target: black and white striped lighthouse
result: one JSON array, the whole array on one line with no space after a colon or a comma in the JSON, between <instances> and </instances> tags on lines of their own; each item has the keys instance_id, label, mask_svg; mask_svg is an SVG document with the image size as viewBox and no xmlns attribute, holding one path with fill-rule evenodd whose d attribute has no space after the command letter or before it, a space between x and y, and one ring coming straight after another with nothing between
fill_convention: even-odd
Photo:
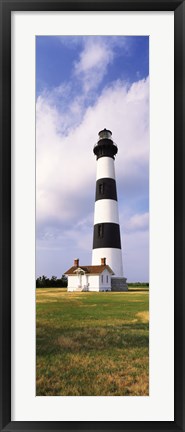
<instances>
[{"instance_id":1,"label":"black and white striped lighthouse","mask_svg":"<svg viewBox=\"0 0 185 432\"><path fill-rule=\"evenodd\" d=\"M112 131L105 129L99 132L99 139L93 150L97 160L96 190L95 197L94 228L93 242L92 265L99 265L102 257L106 258L106 263L110 266L114 273L114 275L111 282L112 290L117 291L127 290L126 278L124 278L123 273L122 257L120 231L118 209L117 190L116 185L114 160L118 150L117 146L112 139Z\"/></svg>"}]
</instances>

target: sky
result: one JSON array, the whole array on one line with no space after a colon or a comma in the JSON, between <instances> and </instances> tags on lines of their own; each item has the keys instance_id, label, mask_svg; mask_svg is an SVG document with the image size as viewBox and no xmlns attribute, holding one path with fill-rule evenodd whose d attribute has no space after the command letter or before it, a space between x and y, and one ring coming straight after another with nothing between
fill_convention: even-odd
<instances>
[{"instance_id":1,"label":"sky","mask_svg":"<svg viewBox=\"0 0 185 432\"><path fill-rule=\"evenodd\" d=\"M124 274L129 282L140 281L149 281L149 38L144 36L39 36L36 39L36 277L44 275L48 277L54 276L61 277L66 270L73 265L74 258L79 258L81 265L90 265L92 260L93 225L96 177L96 159L92 149L98 140L98 132L105 128L111 130L113 139L118 147L115 164Z\"/></svg>"}]
</instances>

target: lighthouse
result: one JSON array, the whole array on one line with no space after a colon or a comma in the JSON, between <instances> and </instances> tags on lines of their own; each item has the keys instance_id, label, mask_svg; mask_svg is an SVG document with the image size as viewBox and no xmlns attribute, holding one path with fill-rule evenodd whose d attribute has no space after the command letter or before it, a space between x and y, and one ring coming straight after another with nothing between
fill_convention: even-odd
<instances>
[{"instance_id":1,"label":"lighthouse","mask_svg":"<svg viewBox=\"0 0 185 432\"><path fill-rule=\"evenodd\" d=\"M94 223L93 245L92 260L92 265L98 265L102 257L106 258L106 263L110 266L114 273L111 278L111 291L127 291L128 289L123 272L122 256L120 230L119 220L118 205L114 160L118 150L117 146L112 139L112 131L104 129L99 132L98 142L95 145L93 151L96 156L97 163L96 184L95 200Z\"/></svg>"}]
</instances>

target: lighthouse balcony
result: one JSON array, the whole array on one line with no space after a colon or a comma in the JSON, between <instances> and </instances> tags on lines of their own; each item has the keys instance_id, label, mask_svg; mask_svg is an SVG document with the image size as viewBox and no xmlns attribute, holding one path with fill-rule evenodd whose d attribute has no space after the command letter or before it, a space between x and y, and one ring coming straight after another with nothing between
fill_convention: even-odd
<instances>
[{"instance_id":1,"label":"lighthouse balcony","mask_svg":"<svg viewBox=\"0 0 185 432\"><path fill-rule=\"evenodd\" d=\"M102 139L94 144L93 150L93 152L95 148L96 150L96 147L105 146L107 145L112 147L113 145L117 150L118 152L118 147L116 143L109 139L103 138L105 139Z\"/></svg>"},{"instance_id":2,"label":"lighthouse balcony","mask_svg":"<svg viewBox=\"0 0 185 432\"><path fill-rule=\"evenodd\" d=\"M117 153L118 152L118 148L117 146L112 140L108 139L104 138L106 139L102 139L99 141L94 146L93 151L97 158L98 159L101 157L106 156L110 157L114 159L114 157Z\"/></svg>"}]
</instances>

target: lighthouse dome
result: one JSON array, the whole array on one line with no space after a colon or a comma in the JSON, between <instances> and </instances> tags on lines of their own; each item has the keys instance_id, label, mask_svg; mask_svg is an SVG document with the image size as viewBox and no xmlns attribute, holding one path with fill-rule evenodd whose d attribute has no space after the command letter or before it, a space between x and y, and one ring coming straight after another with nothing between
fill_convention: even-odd
<instances>
[{"instance_id":1,"label":"lighthouse dome","mask_svg":"<svg viewBox=\"0 0 185 432\"><path fill-rule=\"evenodd\" d=\"M104 129L100 131L98 135L99 135L99 140L102 139L112 139L112 133L111 131L106 129L105 127Z\"/></svg>"}]
</instances>

